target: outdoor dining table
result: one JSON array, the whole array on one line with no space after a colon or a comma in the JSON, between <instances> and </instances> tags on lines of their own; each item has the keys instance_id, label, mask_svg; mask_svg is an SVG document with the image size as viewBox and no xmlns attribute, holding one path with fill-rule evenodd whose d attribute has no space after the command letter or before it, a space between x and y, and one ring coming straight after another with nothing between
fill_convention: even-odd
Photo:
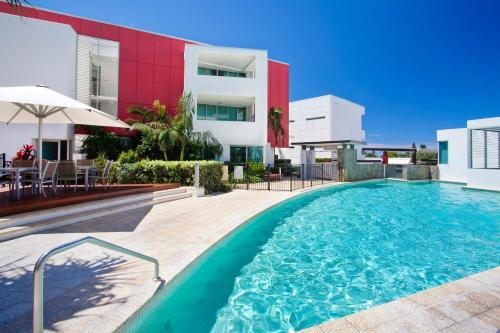
<instances>
[{"instance_id":1,"label":"outdoor dining table","mask_svg":"<svg viewBox=\"0 0 500 333\"><path fill-rule=\"evenodd\" d=\"M33 167L3 167L5 168L0 168L0 172L9 173L13 174L15 179L15 183L16 199L20 201L20 183L21 173L26 172L36 172L37 169Z\"/></svg>"},{"instance_id":2,"label":"outdoor dining table","mask_svg":"<svg viewBox=\"0 0 500 333\"><path fill-rule=\"evenodd\" d=\"M89 179L89 175L91 170L95 170L95 166L87 165L79 165L81 166L77 166L77 170L86 172L85 173L85 191L88 191Z\"/></svg>"}]
</instances>

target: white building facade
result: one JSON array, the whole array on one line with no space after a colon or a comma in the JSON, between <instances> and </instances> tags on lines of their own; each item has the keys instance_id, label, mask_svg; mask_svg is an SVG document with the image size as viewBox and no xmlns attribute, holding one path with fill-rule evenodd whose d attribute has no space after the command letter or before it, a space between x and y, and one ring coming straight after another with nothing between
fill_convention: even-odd
<instances>
[{"instance_id":1,"label":"white building facade","mask_svg":"<svg viewBox=\"0 0 500 333\"><path fill-rule=\"evenodd\" d=\"M200 45L186 45L185 54L184 92L191 92L197 106L196 115L193 125L195 131L209 131L215 135L223 147L222 160L227 161L243 162L243 154L248 155L247 160L262 161L266 163L272 163L273 159L271 146L267 141L268 75L268 62L267 51L247 49L219 47Z\"/></svg>"},{"instance_id":2,"label":"white building facade","mask_svg":"<svg viewBox=\"0 0 500 333\"><path fill-rule=\"evenodd\" d=\"M365 140L365 132L363 128L363 118L366 109L362 106L347 100L331 95L326 95L295 101L290 103L289 129L290 135L289 140L292 147L287 149L279 148L280 158L288 158L292 160L292 163L303 163L303 146L314 147L314 158L336 158L336 147L341 142L356 142L363 143ZM310 157L308 162L314 162ZM359 156L361 156L361 152L358 148Z\"/></svg>"},{"instance_id":3,"label":"white building facade","mask_svg":"<svg viewBox=\"0 0 500 333\"><path fill-rule=\"evenodd\" d=\"M443 181L447 181L464 183L468 187L473 188L493 190L500 190L500 117L493 117L473 120L469 120L466 128L437 130L439 178Z\"/></svg>"},{"instance_id":4,"label":"white building facade","mask_svg":"<svg viewBox=\"0 0 500 333\"><path fill-rule=\"evenodd\" d=\"M77 34L70 26L39 20L21 19L17 16L0 13L0 43L2 51L0 55L0 86L23 86L43 84L67 96L75 98L75 77ZM0 122L0 153L4 153L9 160L23 144L33 144L37 146L38 128L36 124L21 124L7 125ZM65 125L46 124L43 128L43 150L49 154L52 159L67 158L71 153L74 135L73 126Z\"/></svg>"}]
</instances>

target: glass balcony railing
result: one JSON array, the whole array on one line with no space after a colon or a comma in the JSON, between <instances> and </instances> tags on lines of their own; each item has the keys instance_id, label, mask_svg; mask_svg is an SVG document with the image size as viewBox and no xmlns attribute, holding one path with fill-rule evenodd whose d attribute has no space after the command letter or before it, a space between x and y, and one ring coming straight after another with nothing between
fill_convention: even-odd
<instances>
[{"instance_id":1,"label":"glass balcony railing","mask_svg":"<svg viewBox=\"0 0 500 333\"><path fill-rule=\"evenodd\" d=\"M93 81L91 88L91 94L94 96L98 96L115 97L115 99L118 95L118 85L114 83L94 82Z\"/></svg>"}]
</instances>

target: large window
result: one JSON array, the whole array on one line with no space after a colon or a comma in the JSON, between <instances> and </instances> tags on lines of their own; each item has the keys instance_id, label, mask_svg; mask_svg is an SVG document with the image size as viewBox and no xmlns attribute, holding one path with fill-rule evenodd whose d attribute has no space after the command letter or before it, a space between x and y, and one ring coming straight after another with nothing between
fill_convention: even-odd
<instances>
[{"instance_id":1,"label":"large window","mask_svg":"<svg viewBox=\"0 0 500 333\"><path fill-rule=\"evenodd\" d=\"M258 146L230 146L230 161L233 163L238 163L259 162L263 162L263 151L262 147Z\"/></svg>"},{"instance_id":2,"label":"large window","mask_svg":"<svg viewBox=\"0 0 500 333\"><path fill-rule=\"evenodd\" d=\"M247 121L247 107L236 107L232 106L216 105L205 104L197 103L197 120L209 120L232 121Z\"/></svg>"},{"instance_id":3,"label":"large window","mask_svg":"<svg viewBox=\"0 0 500 333\"><path fill-rule=\"evenodd\" d=\"M78 39L77 66L77 99L98 109L106 113L116 116L118 107L117 99L118 95L119 54L119 42L96 38L80 35Z\"/></svg>"},{"instance_id":4,"label":"large window","mask_svg":"<svg viewBox=\"0 0 500 333\"><path fill-rule=\"evenodd\" d=\"M439 164L448 164L448 142L446 141L442 142L439 142Z\"/></svg>"},{"instance_id":5,"label":"large window","mask_svg":"<svg viewBox=\"0 0 500 333\"><path fill-rule=\"evenodd\" d=\"M235 77L246 77L246 73L244 72L215 69L203 67L198 67L198 75L218 76Z\"/></svg>"}]
</instances>

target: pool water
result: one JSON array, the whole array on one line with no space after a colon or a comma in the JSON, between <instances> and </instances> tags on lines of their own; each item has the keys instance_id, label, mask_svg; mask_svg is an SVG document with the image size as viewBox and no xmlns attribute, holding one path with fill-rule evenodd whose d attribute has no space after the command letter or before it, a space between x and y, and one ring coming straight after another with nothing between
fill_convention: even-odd
<instances>
[{"instance_id":1,"label":"pool water","mask_svg":"<svg viewBox=\"0 0 500 333\"><path fill-rule=\"evenodd\" d=\"M500 262L499 226L500 222L500 193L464 190L460 185L436 182L418 182L412 183L381 181L325 188L293 198L259 215L214 248L195 264L192 269L174 285L169 286L127 325L125 331L145 332L288 332L302 329L334 319L484 270L498 266Z\"/></svg>"}]
</instances>

